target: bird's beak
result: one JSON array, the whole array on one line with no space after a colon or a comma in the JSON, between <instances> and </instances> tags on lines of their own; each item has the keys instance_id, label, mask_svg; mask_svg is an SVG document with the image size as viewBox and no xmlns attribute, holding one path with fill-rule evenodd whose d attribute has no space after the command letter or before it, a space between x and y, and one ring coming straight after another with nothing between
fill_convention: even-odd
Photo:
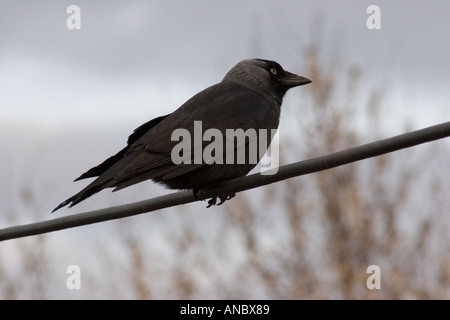
<instances>
[{"instance_id":1,"label":"bird's beak","mask_svg":"<svg viewBox=\"0 0 450 320\"><path fill-rule=\"evenodd\" d=\"M285 71L284 74L283 78L279 79L282 85L290 88L298 86L305 85L312 82L310 79Z\"/></svg>"}]
</instances>

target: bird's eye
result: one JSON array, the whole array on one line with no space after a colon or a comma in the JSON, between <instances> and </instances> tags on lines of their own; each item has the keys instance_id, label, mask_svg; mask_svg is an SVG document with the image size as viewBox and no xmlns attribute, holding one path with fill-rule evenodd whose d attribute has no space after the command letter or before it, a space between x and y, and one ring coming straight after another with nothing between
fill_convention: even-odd
<instances>
[{"instance_id":1,"label":"bird's eye","mask_svg":"<svg viewBox=\"0 0 450 320\"><path fill-rule=\"evenodd\" d=\"M270 71L274 76L275 74L276 76L277 72L276 68L271 68Z\"/></svg>"}]
</instances>

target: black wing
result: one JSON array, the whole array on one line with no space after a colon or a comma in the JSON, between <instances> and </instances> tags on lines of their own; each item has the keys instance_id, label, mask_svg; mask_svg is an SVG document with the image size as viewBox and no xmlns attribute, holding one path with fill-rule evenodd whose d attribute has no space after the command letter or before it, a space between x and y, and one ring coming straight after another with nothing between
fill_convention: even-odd
<instances>
[{"instance_id":1,"label":"black wing","mask_svg":"<svg viewBox=\"0 0 450 320\"><path fill-rule=\"evenodd\" d=\"M103 162L95 167L93 167L73 181L78 181L83 179L100 176L102 174L123 157L128 151L131 145L141 137L149 130L168 116L169 115L164 115L166 116L161 116L151 120L138 127L134 131L129 137L127 141L127 146L120 151L116 154L107 159Z\"/></svg>"}]
</instances>

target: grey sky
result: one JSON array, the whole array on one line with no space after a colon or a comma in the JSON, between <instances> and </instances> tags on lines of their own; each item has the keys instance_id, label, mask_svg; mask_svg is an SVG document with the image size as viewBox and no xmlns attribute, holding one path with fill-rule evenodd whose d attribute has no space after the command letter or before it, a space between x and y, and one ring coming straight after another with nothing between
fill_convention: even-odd
<instances>
[{"instance_id":1,"label":"grey sky","mask_svg":"<svg viewBox=\"0 0 450 320\"><path fill-rule=\"evenodd\" d=\"M333 66L338 70L355 63L363 70L364 84L387 92L388 97L382 101L386 114L383 120L398 133L404 132L404 120L413 120L416 127L424 127L450 120L450 0L444 0L278 0L230 1L194 0L172 1L64 0L50 1L0 0L0 168L1 227L46 220L69 214L133 202L172 192L150 182L115 193L104 191L70 210L49 214L56 205L85 186L85 181L72 183L73 179L123 148L132 130L149 119L171 112L197 92L221 80L227 71L240 60L254 56L275 60L288 70L306 76L303 58L308 44L318 43L325 67L333 61L333 55L338 54L343 65ZM178 297L170 286L185 268L192 284L205 287L197 297L221 297L220 283L231 283L224 288L248 287L250 298L267 298L260 287L260 279L252 276L234 277L234 269L241 269L248 259L233 219L225 223L230 215L220 206L213 215L200 203L170 208L159 214L66 230L54 233L45 241L20 243L14 241L2 243L3 276L19 290L18 297L27 299L42 286L44 294L38 298L133 298L130 263L129 240L136 239L145 254L143 279L149 282L155 298ZM448 179L434 180L435 176L448 177L448 150L438 142L434 150L422 145L418 151L393 157L382 186L397 178L411 182L411 199L396 217L403 245L392 251L374 253L381 259L370 263L387 262L382 270L399 270L393 258L401 248L403 261L403 248L416 247L416 221L445 221L449 216L433 209L449 207L442 196L448 188ZM292 230L284 227L289 221L288 216L280 216L280 204L287 198L281 184L265 202L262 189L248 191L247 202L258 214L256 247L276 273L284 274L284 269L279 269L279 248L288 249ZM321 194L305 175L293 193L300 203L306 199L312 214L301 216L305 255L314 262L303 266L319 266L314 275L331 266L329 255L316 249L329 239L322 234L329 231L314 210L321 205ZM383 211L391 197L379 197L376 186L361 192L380 205L373 210L374 226L392 213ZM83 290L66 290L67 265L78 264L83 268ZM81 30L66 29L67 7L74 4L81 8ZM374 4L381 8L381 30L366 29L367 7ZM433 278L433 265L423 258L424 264L415 269ZM415 278L405 276L401 290L420 287ZM441 233L431 225L435 247L442 249ZM294 98L302 99L300 88L297 96L288 91L283 107ZM292 157L296 161L305 159L300 150L294 150ZM319 277L333 279L339 270ZM43 254L43 264L30 269ZM443 181L443 186L432 184L427 181ZM176 250L178 242L188 249ZM393 204L398 192L392 189ZM440 186L443 190L430 197ZM412 233L401 233L410 227ZM287 128L285 120L279 127Z\"/></svg>"},{"instance_id":2,"label":"grey sky","mask_svg":"<svg viewBox=\"0 0 450 320\"><path fill-rule=\"evenodd\" d=\"M3 122L34 122L50 126L82 122L94 124L129 120L138 123L173 110L198 91L220 80L230 67L242 59L255 56L276 60L289 70L302 74L300 59L307 45L314 41L319 43L325 55L339 53L344 63L357 63L371 82L383 88L383 82L392 87L392 96L403 105L403 111L411 110L413 117L423 121L425 126L449 117L450 82L448 76L450 69L450 26L448 20L450 2L445 0L429 2L417 1L81 1L80 1L2 1L0 5L0 103ZM366 29L367 6L375 4L381 7L381 30ZM66 29L67 8L72 3L81 8L81 30Z\"/></svg>"}]
</instances>

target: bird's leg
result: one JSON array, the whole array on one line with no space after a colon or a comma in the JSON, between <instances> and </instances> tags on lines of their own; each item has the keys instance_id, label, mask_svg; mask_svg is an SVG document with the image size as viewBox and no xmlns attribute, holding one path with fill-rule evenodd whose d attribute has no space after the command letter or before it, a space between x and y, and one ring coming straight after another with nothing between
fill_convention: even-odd
<instances>
[{"instance_id":1,"label":"bird's leg","mask_svg":"<svg viewBox=\"0 0 450 320\"><path fill-rule=\"evenodd\" d=\"M198 200L202 201L206 201L204 199L200 199L198 196L198 194L202 192L202 189L194 188L192 189L194 197Z\"/></svg>"},{"instance_id":2,"label":"bird's leg","mask_svg":"<svg viewBox=\"0 0 450 320\"><path fill-rule=\"evenodd\" d=\"M205 189L201 188L193 188L192 190L195 198L200 201L206 201L206 199L202 199L197 196L205 191ZM213 197L208 201L208 205L207 208L208 208L216 204L217 200L217 197Z\"/></svg>"},{"instance_id":3,"label":"bird's leg","mask_svg":"<svg viewBox=\"0 0 450 320\"><path fill-rule=\"evenodd\" d=\"M194 197L198 200L202 201L206 201L206 199L200 199L198 195L202 193L205 189L195 188L192 189ZM211 207L212 206L216 205L217 199L217 197L213 197L208 201L208 205L207 208Z\"/></svg>"}]
</instances>

